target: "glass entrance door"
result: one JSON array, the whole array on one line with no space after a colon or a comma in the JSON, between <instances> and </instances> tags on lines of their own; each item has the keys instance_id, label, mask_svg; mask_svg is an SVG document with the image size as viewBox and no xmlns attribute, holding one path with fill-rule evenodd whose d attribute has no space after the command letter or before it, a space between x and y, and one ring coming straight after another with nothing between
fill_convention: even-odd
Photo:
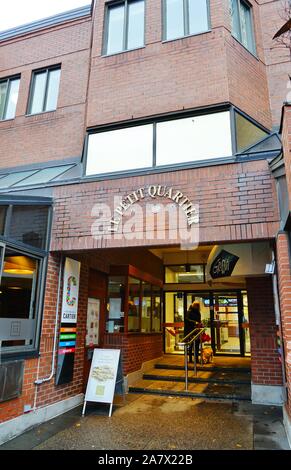
<instances>
[{"instance_id":1,"label":"glass entrance door","mask_svg":"<svg viewBox=\"0 0 291 470\"><path fill-rule=\"evenodd\" d=\"M241 355L241 346L240 323L240 308L239 295L236 293L230 293L222 292L222 293L213 293L213 326L212 330L215 338L215 350L216 354L222 354Z\"/></svg>"}]
</instances>

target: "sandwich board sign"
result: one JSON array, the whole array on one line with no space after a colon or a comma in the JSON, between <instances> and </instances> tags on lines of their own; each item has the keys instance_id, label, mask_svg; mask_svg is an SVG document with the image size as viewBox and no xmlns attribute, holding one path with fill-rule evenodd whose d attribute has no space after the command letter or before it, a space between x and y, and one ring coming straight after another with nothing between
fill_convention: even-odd
<instances>
[{"instance_id":1,"label":"sandwich board sign","mask_svg":"<svg viewBox=\"0 0 291 470\"><path fill-rule=\"evenodd\" d=\"M114 349L94 349L94 350L86 392L82 415L84 417L87 402L98 402L110 404L109 417L111 417L112 412L114 395L116 386L116 382L120 357L120 350Z\"/></svg>"}]
</instances>

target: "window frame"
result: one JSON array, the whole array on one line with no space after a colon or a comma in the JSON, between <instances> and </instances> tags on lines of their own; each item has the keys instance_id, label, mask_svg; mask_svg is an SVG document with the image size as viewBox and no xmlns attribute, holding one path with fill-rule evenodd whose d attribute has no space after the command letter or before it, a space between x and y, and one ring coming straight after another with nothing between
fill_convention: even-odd
<instances>
[{"instance_id":1,"label":"window frame","mask_svg":"<svg viewBox=\"0 0 291 470\"><path fill-rule=\"evenodd\" d=\"M234 36L233 28L231 26L231 32L233 37L249 52L254 56L257 57L256 36L253 12L253 6L246 0L234 0L237 4L239 25L239 29L238 33L239 37ZM244 43L242 39L242 9L241 5L243 4L247 7L250 12L250 17L252 38L251 39L252 45L252 49L251 49L245 44Z\"/></svg>"},{"instance_id":2,"label":"window frame","mask_svg":"<svg viewBox=\"0 0 291 470\"><path fill-rule=\"evenodd\" d=\"M56 108L52 110L48 110L44 109L47 104L48 91L49 85L49 75L51 71L57 70L61 70L61 64L56 64L56 65L34 70L32 72L30 84L29 95L26 116L32 116L45 113L51 112L55 112L58 108L58 104L60 85L60 80L59 83L58 97L57 99ZM45 81L45 90L42 102L42 110L32 114L31 110L35 89L35 79L36 75L40 74L45 73L46 76ZM60 78L61 81L61 75Z\"/></svg>"},{"instance_id":3,"label":"window frame","mask_svg":"<svg viewBox=\"0 0 291 470\"><path fill-rule=\"evenodd\" d=\"M3 111L3 116L0 115L0 122L5 121L7 121L15 119L17 106L18 102L18 96L17 98L17 102L15 108L15 112L14 117L5 118L7 117L5 117L7 110L9 102L9 99L11 87L11 82L17 80L19 81L19 87L20 85L21 76L22 75L19 74L1 79L0 80L0 84L3 83L7 82L6 90L5 95L5 99ZM19 93L18 91L18 95L19 97Z\"/></svg>"},{"instance_id":4,"label":"window frame","mask_svg":"<svg viewBox=\"0 0 291 470\"><path fill-rule=\"evenodd\" d=\"M114 0L105 4L104 22L103 29L103 39L102 56L106 57L124 53L145 47L146 25L146 0ZM127 48L128 44L129 15L128 14L129 9L128 4L136 1L142 1L144 4L144 25L143 44L134 48ZM122 50L115 52L107 53L108 47L109 20L110 14L110 8L114 7L119 5L124 7L123 35L122 46Z\"/></svg>"},{"instance_id":5,"label":"window frame","mask_svg":"<svg viewBox=\"0 0 291 470\"><path fill-rule=\"evenodd\" d=\"M53 211L52 200L48 198L33 198L28 197L24 198L0 196L0 205L6 207L6 212L3 237L0 234L0 247L4 246L3 255L3 261L6 248L16 250L25 255L39 260L38 276L35 300L35 320L36 322L34 340L32 345L26 345L11 347L8 351L2 350L2 356L6 359L38 357L39 353L41 336L41 328L43 316L42 314L43 310L46 279L51 234ZM9 231L13 208L16 206L48 206L47 228L46 232L45 245L44 250L9 238ZM0 278L0 286L1 284L1 276Z\"/></svg>"},{"instance_id":6,"label":"window frame","mask_svg":"<svg viewBox=\"0 0 291 470\"><path fill-rule=\"evenodd\" d=\"M177 40L206 33L211 31L211 17L210 4L210 0L206 0L207 14L207 29L196 33L190 33L190 23L189 4L189 0L183 0L183 19L184 35L173 38L167 38L167 0L162 0L162 42L168 42Z\"/></svg>"},{"instance_id":7,"label":"window frame","mask_svg":"<svg viewBox=\"0 0 291 470\"><path fill-rule=\"evenodd\" d=\"M220 165L226 163L234 163L242 161L241 158L247 159L247 152L240 154L236 151L237 146L237 142L235 118L235 112L241 115L256 126L270 135L270 130L266 128L240 109L230 103L208 106L170 113L161 114L148 118L140 118L133 120L127 120L120 123L95 126L88 128L85 140L83 158L84 163L82 179L86 181L102 181L110 179L117 179L121 177L128 177L138 175L145 175L176 171L179 169L186 169L199 168ZM227 111L230 113L230 129L232 144L232 155L223 157L219 157L212 159L202 159L189 162L180 162L173 164L161 165L157 166L156 152L157 136L156 130L157 124L174 120L192 117L198 117L211 114L216 114ZM146 125L153 124L153 163L151 167L141 168L133 168L129 170L120 170L104 173L86 174L88 161L89 136L93 134Z\"/></svg>"}]
</instances>

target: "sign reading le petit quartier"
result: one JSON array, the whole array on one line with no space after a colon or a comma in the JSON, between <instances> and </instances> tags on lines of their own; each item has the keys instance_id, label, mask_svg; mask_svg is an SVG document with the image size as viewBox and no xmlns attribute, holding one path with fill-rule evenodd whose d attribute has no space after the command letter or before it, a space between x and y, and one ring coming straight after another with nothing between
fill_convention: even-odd
<instances>
[{"instance_id":1,"label":"sign reading le petit quartier","mask_svg":"<svg viewBox=\"0 0 291 470\"><path fill-rule=\"evenodd\" d=\"M161 198L174 202L184 211L187 218L187 222L190 227L194 224L198 223L198 216L197 206L185 195L180 190L164 185L149 185L151 186L139 188L125 196L118 206L114 210L114 216L110 222L110 231L114 232L118 231L118 228L121 221L122 217L128 209L136 203L143 201L146 198L156 199Z\"/></svg>"}]
</instances>

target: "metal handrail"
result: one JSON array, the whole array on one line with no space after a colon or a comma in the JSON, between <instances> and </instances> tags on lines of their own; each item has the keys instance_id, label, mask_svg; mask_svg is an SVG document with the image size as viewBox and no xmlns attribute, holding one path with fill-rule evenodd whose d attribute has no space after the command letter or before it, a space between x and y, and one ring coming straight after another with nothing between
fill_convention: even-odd
<instances>
[{"instance_id":1,"label":"metal handrail","mask_svg":"<svg viewBox=\"0 0 291 470\"><path fill-rule=\"evenodd\" d=\"M194 349L193 353L194 357L194 373L196 377L197 375L196 353L196 340L201 337L202 333L206 331L205 327L200 328L196 328L192 330L189 334L184 337L182 341L178 343L179 346L183 346L184 348L184 352L185 374L185 391L188 391L188 347L192 345L193 341L194 343ZM186 342L184 341L191 337L192 338L188 341ZM202 343L200 340L200 344L202 348ZM199 332L195 334L196 330L197 331Z\"/></svg>"}]
</instances>

